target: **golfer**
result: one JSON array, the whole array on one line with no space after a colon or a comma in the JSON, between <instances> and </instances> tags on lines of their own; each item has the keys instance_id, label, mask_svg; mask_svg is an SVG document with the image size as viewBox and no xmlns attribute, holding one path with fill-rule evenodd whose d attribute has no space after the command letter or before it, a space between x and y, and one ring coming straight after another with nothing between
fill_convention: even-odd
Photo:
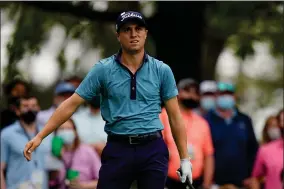
<instances>
[{"instance_id":1,"label":"golfer","mask_svg":"<svg viewBox=\"0 0 284 189\"><path fill-rule=\"evenodd\" d=\"M80 105L98 95L102 96L101 107L101 113L106 123L105 130L108 135L108 141L102 153L102 165L99 174L98 189L129 189L133 181L137 180L138 189L164 189L165 182L167 177L169 153L168 149L163 140L161 133L163 126L159 119L159 115L161 111L161 102L164 102L170 122L172 133L180 155L181 161L181 170L183 174L180 178L182 182L185 182L187 177L192 183L191 165L187 150L186 133L185 126L179 108L176 96L178 95L176 84L172 71L168 65L152 57L145 53L144 47L148 32L146 22L141 13L129 11L121 13L118 18L116 24L117 38L121 46L121 48L118 53L110 57L101 60L95 64L72 96L63 102L53 114L44 127L32 140L27 143L23 153L25 157L29 162L32 158L32 153L40 144L44 138L69 119Z\"/></svg>"}]
</instances>

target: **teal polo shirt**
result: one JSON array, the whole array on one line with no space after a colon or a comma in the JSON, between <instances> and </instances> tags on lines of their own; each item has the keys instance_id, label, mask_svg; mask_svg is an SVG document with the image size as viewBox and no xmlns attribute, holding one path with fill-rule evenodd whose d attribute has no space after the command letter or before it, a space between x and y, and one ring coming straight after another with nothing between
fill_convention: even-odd
<instances>
[{"instance_id":1,"label":"teal polo shirt","mask_svg":"<svg viewBox=\"0 0 284 189\"><path fill-rule=\"evenodd\" d=\"M148 133L164 129L159 117L161 110L161 102L177 96L178 92L173 73L168 65L146 54L144 56L143 63L136 73L132 74L128 68L121 64L120 60L121 50L119 53L105 59L101 60L95 64L76 90L77 94L87 101L89 101L97 95L101 95L102 99L101 104L101 114L106 123L105 130L108 134L119 134L128 135Z\"/></svg>"}]
</instances>

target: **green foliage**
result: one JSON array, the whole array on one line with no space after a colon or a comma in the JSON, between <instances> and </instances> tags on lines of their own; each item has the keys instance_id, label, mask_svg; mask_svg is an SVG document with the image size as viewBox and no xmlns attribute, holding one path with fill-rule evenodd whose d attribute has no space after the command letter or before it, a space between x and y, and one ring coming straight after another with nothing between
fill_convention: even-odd
<instances>
[{"instance_id":1,"label":"green foliage","mask_svg":"<svg viewBox=\"0 0 284 189\"><path fill-rule=\"evenodd\" d=\"M282 55L284 51L283 40L283 11L280 11L280 6L283 9L283 2L260 2L217 2L207 7L206 18L208 21L207 29L213 33L213 37L217 37L227 39L227 45L235 49L236 55L243 59L248 55L255 53L251 45L256 41L268 41L271 45L271 51L275 56Z\"/></svg>"}]
</instances>

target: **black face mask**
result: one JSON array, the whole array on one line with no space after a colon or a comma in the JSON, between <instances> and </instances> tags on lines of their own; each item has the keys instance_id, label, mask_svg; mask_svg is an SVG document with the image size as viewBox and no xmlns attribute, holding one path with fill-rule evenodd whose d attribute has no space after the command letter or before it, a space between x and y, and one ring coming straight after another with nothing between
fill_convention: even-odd
<instances>
[{"instance_id":1,"label":"black face mask","mask_svg":"<svg viewBox=\"0 0 284 189\"><path fill-rule=\"evenodd\" d=\"M186 108L190 109L194 109L198 107L199 106L199 102L195 100L191 99L182 99L181 102Z\"/></svg>"},{"instance_id":2,"label":"black face mask","mask_svg":"<svg viewBox=\"0 0 284 189\"><path fill-rule=\"evenodd\" d=\"M30 124L34 122L36 119L37 113L39 112L35 111L30 111L32 110L28 111L24 113L23 112L20 116L20 119L23 120L26 124Z\"/></svg>"}]
</instances>

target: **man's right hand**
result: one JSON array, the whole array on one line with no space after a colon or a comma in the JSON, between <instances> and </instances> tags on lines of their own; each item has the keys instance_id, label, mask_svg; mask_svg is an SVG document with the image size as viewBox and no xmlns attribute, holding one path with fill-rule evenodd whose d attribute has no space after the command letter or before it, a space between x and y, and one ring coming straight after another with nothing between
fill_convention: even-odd
<instances>
[{"instance_id":1,"label":"man's right hand","mask_svg":"<svg viewBox=\"0 0 284 189\"><path fill-rule=\"evenodd\" d=\"M39 136L36 136L26 144L25 148L23 154L24 152L24 156L29 162L32 158L32 152L41 144L42 140Z\"/></svg>"}]
</instances>

